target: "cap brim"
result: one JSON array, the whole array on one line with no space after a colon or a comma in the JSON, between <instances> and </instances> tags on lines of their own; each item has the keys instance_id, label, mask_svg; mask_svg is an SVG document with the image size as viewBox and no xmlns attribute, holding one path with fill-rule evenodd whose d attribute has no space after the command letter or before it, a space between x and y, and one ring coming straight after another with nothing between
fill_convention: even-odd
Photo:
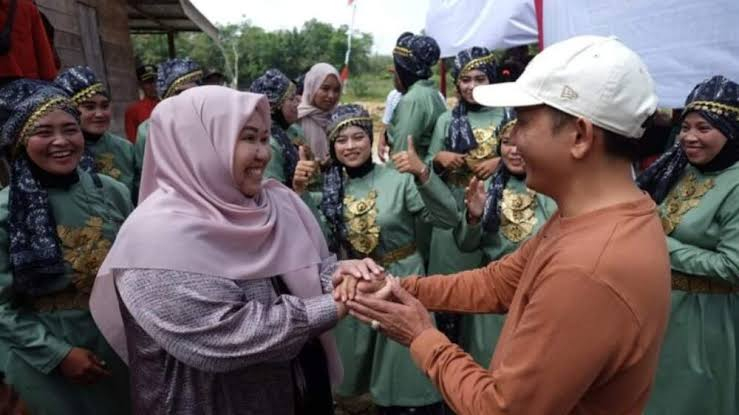
<instances>
[{"instance_id":1,"label":"cap brim","mask_svg":"<svg viewBox=\"0 0 739 415\"><path fill-rule=\"evenodd\" d=\"M545 103L541 100L526 92L515 82L503 83L479 86L473 89L473 96L476 102L482 105L492 107L522 107L540 105Z\"/></svg>"}]
</instances>

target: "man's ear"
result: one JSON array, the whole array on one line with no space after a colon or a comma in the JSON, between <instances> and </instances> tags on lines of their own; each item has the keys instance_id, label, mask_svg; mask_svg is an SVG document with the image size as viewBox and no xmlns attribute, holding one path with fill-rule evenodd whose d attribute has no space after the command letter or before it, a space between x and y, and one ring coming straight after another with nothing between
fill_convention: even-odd
<instances>
[{"instance_id":1,"label":"man's ear","mask_svg":"<svg viewBox=\"0 0 739 415\"><path fill-rule=\"evenodd\" d=\"M594 135L595 133L595 129L591 121L581 117L578 117L572 125L574 130L575 137L570 150L572 157L578 160L585 158L591 151L592 153L595 143Z\"/></svg>"}]
</instances>

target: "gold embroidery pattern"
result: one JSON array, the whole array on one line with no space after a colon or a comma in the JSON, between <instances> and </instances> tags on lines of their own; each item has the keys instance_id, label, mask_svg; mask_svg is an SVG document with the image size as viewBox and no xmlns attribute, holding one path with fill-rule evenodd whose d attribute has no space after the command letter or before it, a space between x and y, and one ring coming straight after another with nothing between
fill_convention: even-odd
<instances>
[{"instance_id":1,"label":"gold embroidery pattern","mask_svg":"<svg viewBox=\"0 0 739 415\"><path fill-rule=\"evenodd\" d=\"M185 75L175 80L170 87L166 90L164 95L162 99L168 98L174 95L176 90L181 86L188 83L194 82L198 82L202 78L203 74L203 70L196 70Z\"/></svg>"},{"instance_id":2,"label":"gold embroidery pattern","mask_svg":"<svg viewBox=\"0 0 739 415\"><path fill-rule=\"evenodd\" d=\"M686 213L691 210L699 204L701 199L714 185L714 179L705 179L699 181L694 173L690 172L681 179L665 200L661 212L662 227L667 235L671 234L679 224Z\"/></svg>"},{"instance_id":3,"label":"gold embroidery pattern","mask_svg":"<svg viewBox=\"0 0 739 415\"><path fill-rule=\"evenodd\" d=\"M43 104L33 111L24 124L20 132L17 149L26 145L32 129L34 128L38 120L58 109L71 108L77 108L70 99L62 97L56 97Z\"/></svg>"},{"instance_id":4,"label":"gold embroidery pattern","mask_svg":"<svg viewBox=\"0 0 739 415\"><path fill-rule=\"evenodd\" d=\"M122 173L119 169L115 167L114 159L114 155L111 153L100 153L96 158L95 163L98 171L103 174L107 175L115 179L119 179Z\"/></svg>"},{"instance_id":5,"label":"gold embroidery pattern","mask_svg":"<svg viewBox=\"0 0 739 415\"><path fill-rule=\"evenodd\" d=\"M474 128L473 131L478 146L472 150L465 156L466 166L450 173L446 181L448 183L458 187L466 187L469 183L473 175L471 169L477 164L481 162L495 157L498 143L498 137L495 132L495 126L491 126L487 128Z\"/></svg>"},{"instance_id":6,"label":"gold embroidery pattern","mask_svg":"<svg viewBox=\"0 0 739 415\"><path fill-rule=\"evenodd\" d=\"M509 189L504 189L501 204L501 224L500 229L503 235L509 240L517 243L522 241L531 235L537 223L537 219L535 214L536 202L536 193L530 190L524 193L515 192Z\"/></svg>"},{"instance_id":7,"label":"gold embroidery pattern","mask_svg":"<svg viewBox=\"0 0 739 415\"><path fill-rule=\"evenodd\" d=\"M353 249L359 253L368 255L379 245L380 227L376 222L377 218L376 200L377 194L376 190L371 190L366 198L356 198L352 196L345 196L344 201L344 218L347 230L347 237Z\"/></svg>"},{"instance_id":8,"label":"gold embroidery pattern","mask_svg":"<svg viewBox=\"0 0 739 415\"><path fill-rule=\"evenodd\" d=\"M99 217L90 217L83 228L75 228L61 225L57 226L57 232L62 244L64 260L70 264L73 270L72 285L69 289L54 293L34 299L32 306L39 311L47 311L89 308L89 298L97 273L111 246L111 242L103 236L103 220Z\"/></svg>"}]
</instances>

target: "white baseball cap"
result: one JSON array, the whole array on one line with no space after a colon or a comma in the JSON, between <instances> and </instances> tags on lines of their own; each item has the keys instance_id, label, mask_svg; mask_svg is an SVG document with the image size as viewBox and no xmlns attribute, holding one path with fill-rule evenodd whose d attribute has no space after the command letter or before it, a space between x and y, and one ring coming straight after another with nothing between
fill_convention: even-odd
<instances>
[{"instance_id":1,"label":"white baseball cap","mask_svg":"<svg viewBox=\"0 0 739 415\"><path fill-rule=\"evenodd\" d=\"M583 117L600 127L627 137L640 138L645 130L643 124L656 110L658 101L653 80L639 56L615 37L589 36L578 36L553 44L546 48L531 61L517 81L476 87L473 91L474 99L480 104L493 107L522 107L546 104L576 117Z\"/></svg>"}]
</instances>

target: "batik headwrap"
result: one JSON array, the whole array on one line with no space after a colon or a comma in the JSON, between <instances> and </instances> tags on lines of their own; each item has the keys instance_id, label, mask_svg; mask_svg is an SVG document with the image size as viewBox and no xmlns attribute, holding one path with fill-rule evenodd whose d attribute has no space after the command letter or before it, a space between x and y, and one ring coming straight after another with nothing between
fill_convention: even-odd
<instances>
[{"instance_id":1,"label":"batik headwrap","mask_svg":"<svg viewBox=\"0 0 739 415\"><path fill-rule=\"evenodd\" d=\"M65 272L62 249L56 230L56 224L48 200L47 192L33 175L31 169L31 162L24 149L39 119L56 110L64 110L78 120L79 115L76 106L65 92L48 82L22 79L13 82L0 89L0 147L15 154L11 162L11 177L9 187L9 258L15 290L22 294L37 296L47 293L57 278Z\"/></svg>"},{"instance_id":2,"label":"batik headwrap","mask_svg":"<svg viewBox=\"0 0 739 415\"><path fill-rule=\"evenodd\" d=\"M474 136L467 114L470 109L470 103L466 102L461 96L457 104L452 111L452 118L447 137L446 145L449 150L456 153L465 154L477 147L477 142ZM488 79L489 84L495 82L497 70L494 56L488 49L480 47L475 47L461 51L455 58L452 74L456 85L459 77L467 72L476 69L484 72Z\"/></svg>"},{"instance_id":3,"label":"batik headwrap","mask_svg":"<svg viewBox=\"0 0 739 415\"><path fill-rule=\"evenodd\" d=\"M409 88L417 79L427 79L431 77L432 73L432 68L440 58L440 50L438 44L433 38L426 36L417 36L409 32L405 32L398 38L396 46L393 51L393 58L396 70L405 88Z\"/></svg>"},{"instance_id":4,"label":"batik headwrap","mask_svg":"<svg viewBox=\"0 0 739 415\"><path fill-rule=\"evenodd\" d=\"M696 112L727 138L727 142L719 153L709 164L714 164L721 161L722 166L714 170L728 167L739 159L739 85L723 76L715 76L696 86L687 98L682 116L683 120L690 112ZM648 192L657 203L661 203L680 178L689 161L678 141L674 146L638 177L637 182L642 189ZM707 166L695 166L703 169Z\"/></svg>"},{"instance_id":5,"label":"batik headwrap","mask_svg":"<svg viewBox=\"0 0 739 415\"><path fill-rule=\"evenodd\" d=\"M332 164L324 176L323 196L320 208L327 220L334 236L333 240L328 245L333 252L338 252L339 248L344 248L351 252L351 247L347 240L347 233L343 216L343 209L344 189L342 172L344 167L337 159L334 147L334 142L343 129L349 126L357 126L363 129L372 140L373 129L372 120L366 109L359 105L352 104L348 105L341 105L332 113L331 120L327 129Z\"/></svg>"},{"instance_id":6,"label":"batik headwrap","mask_svg":"<svg viewBox=\"0 0 739 415\"><path fill-rule=\"evenodd\" d=\"M54 82L59 88L66 92L77 106L93 97L94 95L99 94L109 98L109 94L92 69L85 66L78 66L68 69L60 73L57 77ZM94 156L90 147L86 145L79 165L82 170L92 173L96 172Z\"/></svg>"},{"instance_id":7,"label":"batik headwrap","mask_svg":"<svg viewBox=\"0 0 739 415\"><path fill-rule=\"evenodd\" d=\"M191 83L198 83L202 80L203 72L200 66L189 58L174 58L159 64L157 72L157 93L161 99L166 99L174 95L177 88L184 84Z\"/></svg>"},{"instance_id":8,"label":"batik headwrap","mask_svg":"<svg viewBox=\"0 0 739 415\"><path fill-rule=\"evenodd\" d=\"M285 130L286 126L281 109L284 102L295 93L295 84L280 71L276 69L269 69L268 71L253 82L250 87L251 92L262 94L266 96L270 104L272 120L273 121L271 131L272 135L281 147L284 159L283 171L286 178L286 185L291 188L294 174L299 158L299 153L296 147L290 139Z\"/></svg>"},{"instance_id":9,"label":"batik headwrap","mask_svg":"<svg viewBox=\"0 0 739 415\"><path fill-rule=\"evenodd\" d=\"M497 232L500 224L502 195L512 174L503 161L502 159L491 179L487 192L487 196L482 217L482 224L483 228L486 232L493 233ZM515 125L516 119L516 112L511 108L505 108L503 120L496 129L496 135L500 138L498 144L498 154L501 153L500 147L502 143L502 137Z\"/></svg>"}]
</instances>

